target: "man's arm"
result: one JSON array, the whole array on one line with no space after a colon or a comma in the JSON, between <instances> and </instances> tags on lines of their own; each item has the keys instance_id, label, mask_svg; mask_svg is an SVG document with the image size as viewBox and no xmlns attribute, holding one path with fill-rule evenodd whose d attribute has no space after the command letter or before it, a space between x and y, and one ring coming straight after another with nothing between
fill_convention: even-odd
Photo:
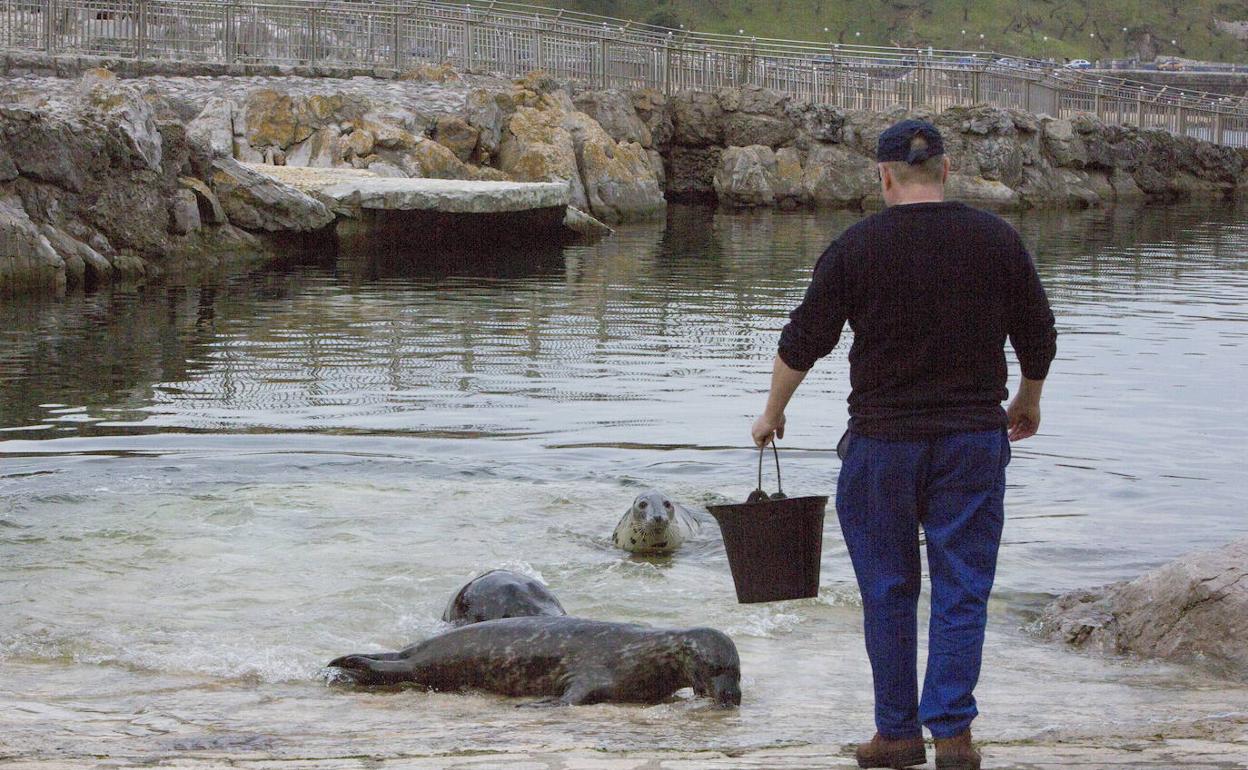
<instances>
[{"instance_id":1,"label":"man's arm","mask_svg":"<svg viewBox=\"0 0 1248 770\"><path fill-rule=\"evenodd\" d=\"M777 356L774 362L769 396L764 412L756 419L751 432L756 446L763 447L774 438L784 438L785 410L794 393L805 377L807 372L790 368L781 357Z\"/></svg>"},{"instance_id":2,"label":"man's arm","mask_svg":"<svg viewBox=\"0 0 1248 770\"><path fill-rule=\"evenodd\" d=\"M790 315L790 321L782 331L778 354L774 362L770 393L764 412L755 422L751 432L756 446L763 446L773 438L784 438L784 410L808 371L818 359L830 353L837 343L848 314L845 300L844 269L837 243L833 243L816 264L812 281L801 304Z\"/></svg>"},{"instance_id":3,"label":"man's arm","mask_svg":"<svg viewBox=\"0 0 1248 770\"><path fill-rule=\"evenodd\" d=\"M1056 339L1055 320L1046 294L1032 259L1020 241L1022 271L1015 290L1010 311L1009 337L1020 364L1022 379L1018 391L1007 409L1009 439L1014 442L1036 435L1040 422L1040 400L1044 382L1056 353Z\"/></svg>"}]
</instances>

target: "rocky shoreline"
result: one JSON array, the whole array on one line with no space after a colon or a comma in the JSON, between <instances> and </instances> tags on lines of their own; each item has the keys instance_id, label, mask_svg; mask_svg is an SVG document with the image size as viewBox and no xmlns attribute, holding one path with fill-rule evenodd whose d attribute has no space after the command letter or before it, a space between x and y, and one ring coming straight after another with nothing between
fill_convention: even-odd
<instances>
[{"instance_id":1,"label":"rocky shoreline","mask_svg":"<svg viewBox=\"0 0 1248 770\"><path fill-rule=\"evenodd\" d=\"M944 129L952 166L950 196L995 207L1084 207L1126 201L1248 196L1248 153L1154 130L1106 126L1089 117L1062 120L992 107L953 108L935 116L921 111L847 112L756 88L676 93L579 90L537 73L517 81L431 66L407 73L306 72L264 67L265 74L239 74L246 69L187 65L160 66L114 65L139 76L127 79L83 61L5 57L0 113L0 293L53 292L115 280L148 280L161 273L254 263L332 241L335 216L322 202L238 163L359 169L380 176L463 180L567 183L574 208L610 223L660 217L668 200L707 199L729 207L872 207L880 204L872 152L880 130L908 114L929 117Z\"/></svg>"}]
</instances>

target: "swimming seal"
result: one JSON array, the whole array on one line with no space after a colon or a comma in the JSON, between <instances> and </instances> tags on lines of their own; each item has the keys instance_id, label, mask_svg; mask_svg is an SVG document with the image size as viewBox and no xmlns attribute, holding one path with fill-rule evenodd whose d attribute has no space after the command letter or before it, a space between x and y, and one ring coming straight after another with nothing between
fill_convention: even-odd
<instances>
[{"instance_id":1,"label":"swimming seal","mask_svg":"<svg viewBox=\"0 0 1248 770\"><path fill-rule=\"evenodd\" d=\"M652 490L637 496L614 530L613 541L617 547L629 552L641 554L668 554L674 552L682 543L695 535L701 527L689 511L659 492Z\"/></svg>"},{"instance_id":2,"label":"swimming seal","mask_svg":"<svg viewBox=\"0 0 1248 770\"><path fill-rule=\"evenodd\" d=\"M512 696L545 696L562 705L579 705L606 702L659 703L683 687L692 687L697 695L711 698L720 708L740 705L740 661L732 639L715 629L659 630L636 625L595 621L568 617L528 617L487 621L458 628L393 653L343 656L328 663L348 682L365 686L411 683L440 691L472 689Z\"/></svg>"},{"instance_id":3,"label":"swimming seal","mask_svg":"<svg viewBox=\"0 0 1248 770\"><path fill-rule=\"evenodd\" d=\"M442 620L457 626L505 618L535 616L565 616L566 612L554 595L538 580L508 570L491 570L463 585L450 601L443 614Z\"/></svg>"}]
</instances>

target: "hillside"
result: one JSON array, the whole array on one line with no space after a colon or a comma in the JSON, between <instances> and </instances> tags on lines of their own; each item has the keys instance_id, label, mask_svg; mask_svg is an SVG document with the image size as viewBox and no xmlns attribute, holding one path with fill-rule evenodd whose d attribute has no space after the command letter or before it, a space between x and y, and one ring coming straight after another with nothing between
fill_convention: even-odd
<instances>
[{"instance_id":1,"label":"hillside","mask_svg":"<svg viewBox=\"0 0 1248 770\"><path fill-rule=\"evenodd\" d=\"M981 48L1034 57L1105 59L1156 55L1248 63L1248 42L1219 31L1215 22L1248 20L1248 3L1240 0L982 0L528 0L533 3L676 27L681 24L699 31L733 33L743 29L747 34L765 37L883 45L924 46L973 50Z\"/></svg>"}]
</instances>

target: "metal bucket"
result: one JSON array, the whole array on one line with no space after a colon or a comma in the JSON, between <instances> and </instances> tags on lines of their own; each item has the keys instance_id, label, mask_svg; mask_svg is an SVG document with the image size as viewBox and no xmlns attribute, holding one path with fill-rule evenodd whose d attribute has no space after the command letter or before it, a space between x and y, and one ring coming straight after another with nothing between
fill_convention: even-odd
<instances>
[{"instance_id":1,"label":"metal bucket","mask_svg":"<svg viewBox=\"0 0 1248 770\"><path fill-rule=\"evenodd\" d=\"M818 593L824 519L828 496L787 498L782 491L778 451L772 441L777 473L777 493L769 496L762 488L762 463L765 446L759 449L758 487L743 504L708 506L708 510L719 522L739 602L745 604L815 597Z\"/></svg>"}]
</instances>

